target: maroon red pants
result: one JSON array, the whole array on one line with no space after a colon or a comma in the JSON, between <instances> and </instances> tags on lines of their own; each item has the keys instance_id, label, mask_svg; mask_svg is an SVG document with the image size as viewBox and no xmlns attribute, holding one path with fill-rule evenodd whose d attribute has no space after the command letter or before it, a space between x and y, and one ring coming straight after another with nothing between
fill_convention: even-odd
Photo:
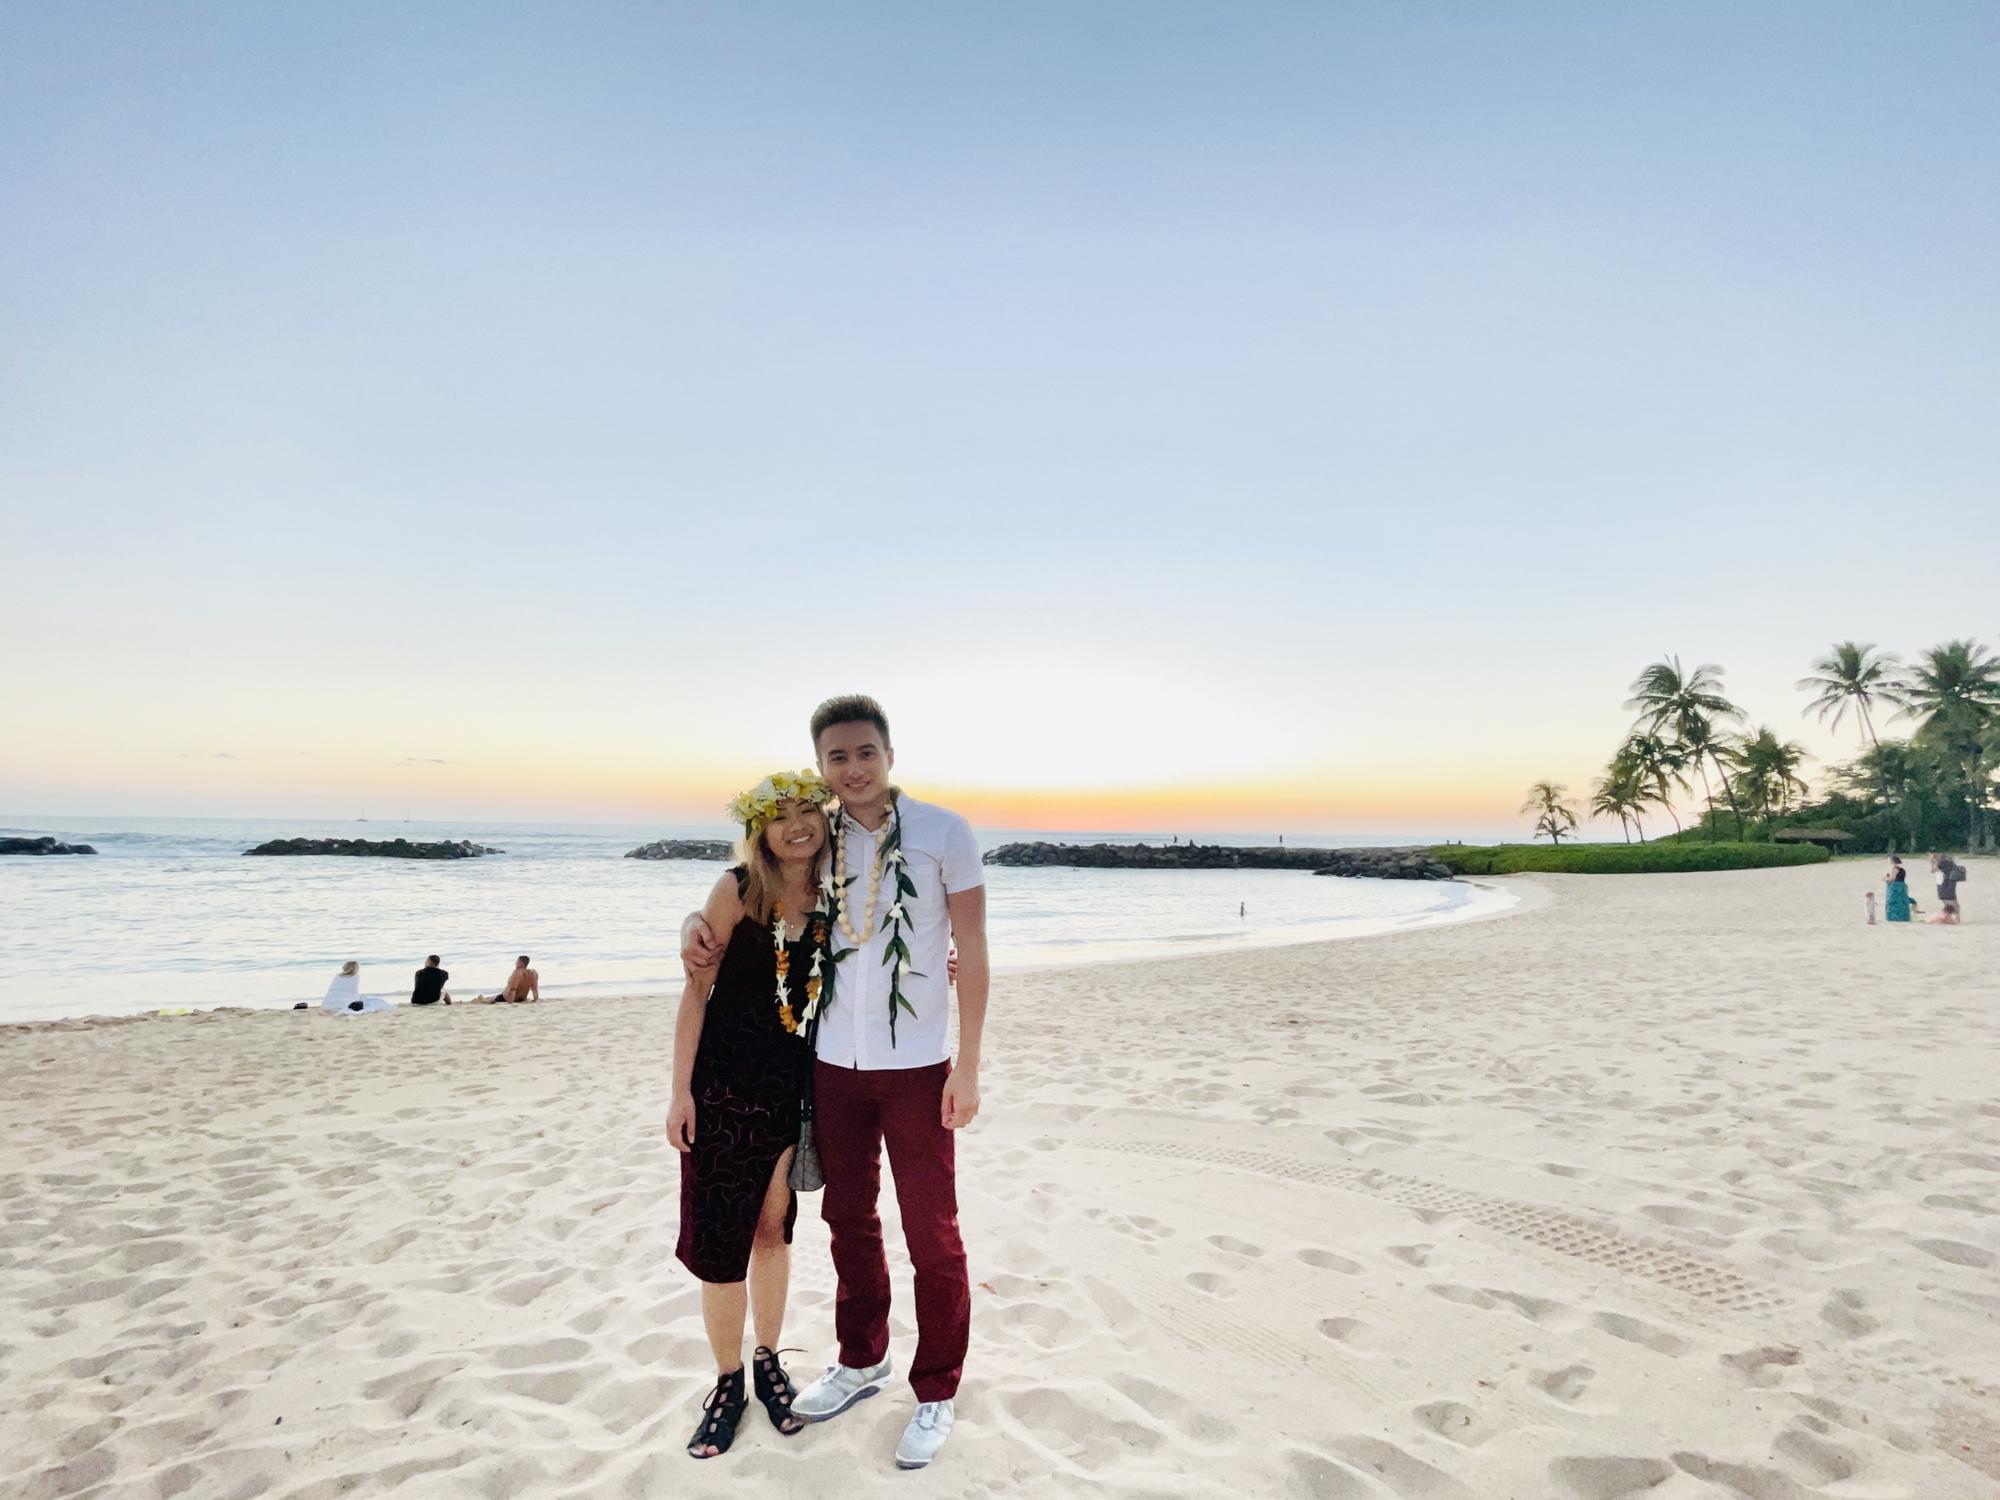
<instances>
[{"instance_id":1,"label":"maroon red pants","mask_svg":"<svg viewBox=\"0 0 2000 1500\"><path fill-rule=\"evenodd\" d=\"M822 1207L837 1275L836 1320L840 1363L853 1367L869 1367L886 1358L891 1291L878 1208L882 1144L887 1144L905 1238L915 1271L914 1286L919 1340L909 1379L919 1402L952 1399L959 1381L969 1338L970 1297L966 1262L957 1219L953 1133L941 1123L941 1095L950 1064L903 1070L854 1070L816 1062L813 1129L826 1180Z\"/></svg>"}]
</instances>

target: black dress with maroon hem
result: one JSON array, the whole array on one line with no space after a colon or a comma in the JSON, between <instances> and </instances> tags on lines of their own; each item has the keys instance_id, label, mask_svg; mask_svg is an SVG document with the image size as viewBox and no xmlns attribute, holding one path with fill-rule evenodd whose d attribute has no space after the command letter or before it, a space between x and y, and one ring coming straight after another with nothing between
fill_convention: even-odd
<instances>
[{"instance_id":1,"label":"black dress with maroon hem","mask_svg":"<svg viewBox=\"0 0 2000 1500\"><path fill-rule=\"evenodd\" d=\"M702 1282L731 1283L744 1281L756 1225L776 1165L783 1152L797 1145L810 1057L801 1035L786 1032L777 1014L775 953L772 928L744 917L730 936L707 1005L690 1083L695 1105L694 1142L681 1159L681 1211L677 1258ZM811 950L809 935L788 946L795 1013L801 1009ZM784 1225L785 1241L791 1243L797 1208L796 1194L790 1195ZM734 871L741 891L747 875L741 866Z\"/></svg>"}]
</instances>

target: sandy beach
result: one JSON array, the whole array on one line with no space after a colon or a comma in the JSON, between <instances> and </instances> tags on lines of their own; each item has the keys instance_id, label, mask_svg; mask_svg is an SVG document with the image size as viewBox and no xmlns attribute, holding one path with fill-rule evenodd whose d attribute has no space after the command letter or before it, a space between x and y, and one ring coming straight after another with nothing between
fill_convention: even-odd
<instances>
[{"instance_id":1,"label":"sandy beach","mask_svg":"<svg viewBox=\"0 0 2000 1500\"><path fill-rule=\"evenodd\" d=\"M1420 1500L1991 1499L2000 1477L2000 861L1974 860L1963 929L1863 925L1874 862L1698 876L1515 878L1530 896L1513 915L1435 930L1249 953L1003 976L994 986L982 1117L960 1141L960 1200L974 1283L973 1343L954 1437L931 1471L898 1475L888 1459L912 1403L906 1385L787 1441L754 1410L730 1456L698 1465L681 1451L710 1378L694 1283L674 1260L676 1160L662 1140L673 1002L654 996L354 1017L250 1012L0 1029L0 1491L12 1500L378 1496L625 1500L667 1495L1286 1496ZM802 1379L830 1354L832 1281L815 1199L801 1211L788 1342ZM910 1354L908 1273L888 1206L899 1370Z\"/></svg>"}]
</instances>

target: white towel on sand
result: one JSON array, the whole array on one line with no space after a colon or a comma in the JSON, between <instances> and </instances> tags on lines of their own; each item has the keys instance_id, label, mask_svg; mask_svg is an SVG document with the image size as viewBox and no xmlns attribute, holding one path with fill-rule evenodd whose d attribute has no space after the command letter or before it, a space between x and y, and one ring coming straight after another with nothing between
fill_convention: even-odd
<instances>
[{"instance_id":1,"label":"white towel on sand","mask_svg":"<svg viewBox=\"0 0 2000 1500\"><path fill-rule=\"evenodd\" d=\"M380 996L360 994L358 974L341 974L332 979L322 1003L322 1009L342 1014L360 1014L378 1012L389 1008L389 1002Z\"/></svg>"}]
</instances>

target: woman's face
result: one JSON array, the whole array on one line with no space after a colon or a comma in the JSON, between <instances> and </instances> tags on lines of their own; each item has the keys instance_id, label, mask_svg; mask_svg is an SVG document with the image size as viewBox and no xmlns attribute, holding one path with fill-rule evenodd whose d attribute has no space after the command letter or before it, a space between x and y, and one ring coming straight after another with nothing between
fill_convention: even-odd
<instances>
[{"instance_id":1,"label":"woman's face","mask_svg":"<svg viewBox=\"0 0 2000 1500\"><path fill-rule=\"evenodd\" d=\"M769 855L780 862L808 860L818 855L826 842L827 824L824 812L818 808L797 800L788 800L780 803L776 814L763 830L762 837Z\"/></svg>"}]
</instances>

